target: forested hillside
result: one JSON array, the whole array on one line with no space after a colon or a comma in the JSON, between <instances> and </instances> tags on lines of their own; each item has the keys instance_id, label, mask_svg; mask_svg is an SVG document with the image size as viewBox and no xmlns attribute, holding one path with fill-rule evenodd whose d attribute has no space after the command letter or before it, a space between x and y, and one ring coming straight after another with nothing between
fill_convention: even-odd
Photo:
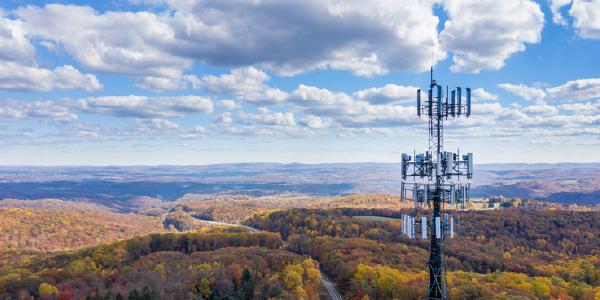
<instances>
[{"instance_id":1,"label":"forested hillside","mask_svg":"<svg viewBox=\"0 0 600 300\"><path fill-rule=\"evenodd\" d=\"M551 299L594 299L600 291L600 213L550 210L510 209L506 210L464 212L461 216L461 234L446 246L447 263L450 289L455 299ZM397 217L404 212L373 209L293 209L289 210L257 213L245 221L246 225L281 233L287 240L290 250L311 255L321 263L324 271L333 277L344 292L347 299L361 299L366 294L371 299L417 299L422 297L426 279L427 241L419 239L410 239L400 234L401 222L368 221L352 218L356 215L379 215ZM520 295L527 298L513 298Z\"/></svg>"},{"instance_id":2,"label":"forested hillside","mask_svg":"<svg viewBox=\"0 0 600 300\"><path fill-rule=\"evenodd\" d=\"M165 231L160 218L131 214L121 214L102 211L88 210L83 211L50 209L48 210L0 208L0 244L4 250L15 248L21 250L44 250L48 251L78 249L145 234Z\"/></svg>"},{"instance_id":3,"label":"forested hillside","mask_svg":"<svg viewBox=\"0 0 600 300\"><path fill-rule=\"evenodd\" d=\"M289 197L251 198L245 195L234 196L232 201L216 200L208 200L200 201L192 195L187 195L177 202L171 204L171 207L181 207L182 210L200 219L239 224L245 219L255 213L270 210L279 209L302 208L383 208L396 210L400 208L407 208L412 206L409 200L400 201L400 196L396 196L387 194L369 194L367 195L353 195L349 196L328 198L318 197ZM147 212L140 212L142 213L151 214Z\"/></svg>"},{"instance_id":4,"label":"forested hillside","mask_svg":"<svg viewBox=\"0 0 600 300\"><path fill-rule=\"evenodd\" d=\"M140 295L145 299L265 299L271 297L281 297L287 299L319 299L318 291L323 289L320 280L319 264L315 261L281 250L283 242L277 233L252 233L233 228L229 229L218 229L205 233L167 233L146 235L71 252L54 253L16 250L1 253L0 282L0 298L23 299L35 298L50 299L135 299Z\"/></svg>"}]
</instances>

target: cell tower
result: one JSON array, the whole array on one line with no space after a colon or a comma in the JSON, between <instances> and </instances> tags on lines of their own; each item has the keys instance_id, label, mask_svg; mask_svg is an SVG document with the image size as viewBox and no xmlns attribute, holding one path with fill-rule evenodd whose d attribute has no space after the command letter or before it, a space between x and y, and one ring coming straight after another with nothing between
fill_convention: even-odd
<instances>
[{"instance_id":1,"label":"cell tower","mask_svg":"<svg viewBox=\"0 0 600 300\"><path fill-rule=\"evenodd\" d=\"M425 296L426 300L448 299L446 290L445 273L444 249L443 245L445 237L454 238L454 217L448 218L448 214L442 215L446 204L453 206L459 209L464 209L470 198L470 183L456 183L451 181L454 177L458 182L461 176L471 179L473 172L473 156L471 152L461 158L459 150L455 153L443 151L443 121L449 118L456 118L462 115L468 118L471 113L471 89L466 87L466 103L462 103L461 87L457 88L451 92L450 102L448 102L448 87L446 91L447 95L444 100L442 88L433 78L433 67L431 73L431 82L427 101L421 104L421 90L417 90L417 116L425 115L429 117L429 151L423 154L413 154L414 158L402 153L401 164L402 175L401 188L401 198L405 198L407 192L412 193L415 207L419 208L419 216L402 216L403 222L402 230L410 239L418 237L430 240L430 257L428 262L430 279ZM432 213L428 216L420 216L420 208L428 209ZM422 182L406 183L406 177L412 177L415 181L418 177ZM458 228L460 231L460 214L458 220Z\"/></svg>"}]
</instances>

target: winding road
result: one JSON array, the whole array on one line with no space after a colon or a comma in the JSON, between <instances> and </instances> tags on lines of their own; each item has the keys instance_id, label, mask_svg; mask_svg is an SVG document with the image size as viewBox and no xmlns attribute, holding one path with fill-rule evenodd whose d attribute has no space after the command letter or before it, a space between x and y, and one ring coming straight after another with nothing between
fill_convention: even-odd
<instances>
[{"instance_id":1,"label":"winding road","mask_svg":"<svg viewBox=\"0 0 600 300\"><path fill-rule=\"evenodd\" d=\"M323 274L322 270L319 270L321 274L321 280L324 285L328 291L330 295L333 300L343 300L342 296L341 296L335 288L334 284L329 281ZM261 232L262 230L254 228L249 226L237 224L219 222L196 219L197 220L203 222L209 223L209 224L229 226L240 226L257 233Z\"/></svg>"},{"instance_id":2,"label":"winding road","mask_svg":"<svg viewBox=\"0 0 600 300\"><path fill-rule=\"evenodd\" d=\"M207 223L215 225L234 226L240 226L245 228L253 232L259 233L261 230L251 227L244 225L228 223L218 222L214 221L210 221L198 219L195 219L198 221Z\"/></svg>"},{"instance_id":3,"label":"winding road","mask_svg":"<svg viewBox=\"0 0 600 300\"><path fill-rule=\"evenodd\" d=\"M326 277L322 275L323 273L322 271L321 274L321 280L328 291L333 300L343 300L343 299L339 293L337 291L334 286Z\"/></svg>"}]
</instances>

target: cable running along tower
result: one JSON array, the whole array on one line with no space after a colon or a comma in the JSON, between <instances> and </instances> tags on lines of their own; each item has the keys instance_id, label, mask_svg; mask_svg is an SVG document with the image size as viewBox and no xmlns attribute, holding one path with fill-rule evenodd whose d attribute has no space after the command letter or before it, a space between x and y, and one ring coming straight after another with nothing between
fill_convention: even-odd
<instances>
[{"instance_id":1,"label":"cable running along tower","mask_svg":"<svg viewBox=\"0 0 600 300\"><path fill-rule=\"evenodd\" d=\"M462 103L462 91L460 87L452 91L449 100L447 87L445 99L442 87L433 80L433 67L431 73L431 82L427 100L421 103L421 90L417 90L417 116L428 116L429 122L429 151L411 156L402 153L401 164L402 179L401 184L401 199L405 198L407 193L412 194L417 212L417 216L402 215L403 225L402 232L411 239L419 237L430 240L429 252L430 256L428 263L429 271L429 282L425 296L425 300L448 300L446 288L444 252L444 238L454 238L454 218L445 213L445 205L447 204L460 210L465 208L470 199L470 183L460 183L461 176L466 179L471 179L473 172L473 157L472 153L460 156L459 150L455 153L444 151L443 144L443 120L464 116L468 118L471 113L471 89L466 87L466 102ZM421 208L426 209L429 215L425 214L421 215ZM406 182L407 177L412 177L414 183ZM460 215L458 215L458 230L460 233Z\"/></svg>"}]
</instances>

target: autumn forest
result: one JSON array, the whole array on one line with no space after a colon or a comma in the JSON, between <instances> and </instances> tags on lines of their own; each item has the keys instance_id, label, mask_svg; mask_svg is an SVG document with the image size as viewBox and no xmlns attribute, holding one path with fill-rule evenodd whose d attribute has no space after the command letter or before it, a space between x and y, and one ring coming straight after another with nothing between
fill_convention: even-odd
<instances>
[{"instance_id":1,"label":"autumn forest","mask_svg":"<svg viewBox=\"0 0 600 300\"><path fill-rule=\"evenodd\" d=\"M423 299L427 282L428 241L402 235L400 215L407 214L417 217L429 212L413 209L411 201L390 194L356 194L344 196L303 195L287 193L258 197L246 194L205 195L188 193L174 201L141 196L126 199L116 198L108 206L106 200L80 199L0 199L0 299L228 299L291 299L336 299L332 293L338 293L344 299ZM447 273L448 293L451 299L481 299L512 300L531 299L600 300L600 213L598 205L554 203L525 198L496 195L470 202L466 211L446 210L448 214L461 220L454 239L449 239L444 249ZM335 291L327 289L330 280Z\"/></svg>"}]
</instances>

